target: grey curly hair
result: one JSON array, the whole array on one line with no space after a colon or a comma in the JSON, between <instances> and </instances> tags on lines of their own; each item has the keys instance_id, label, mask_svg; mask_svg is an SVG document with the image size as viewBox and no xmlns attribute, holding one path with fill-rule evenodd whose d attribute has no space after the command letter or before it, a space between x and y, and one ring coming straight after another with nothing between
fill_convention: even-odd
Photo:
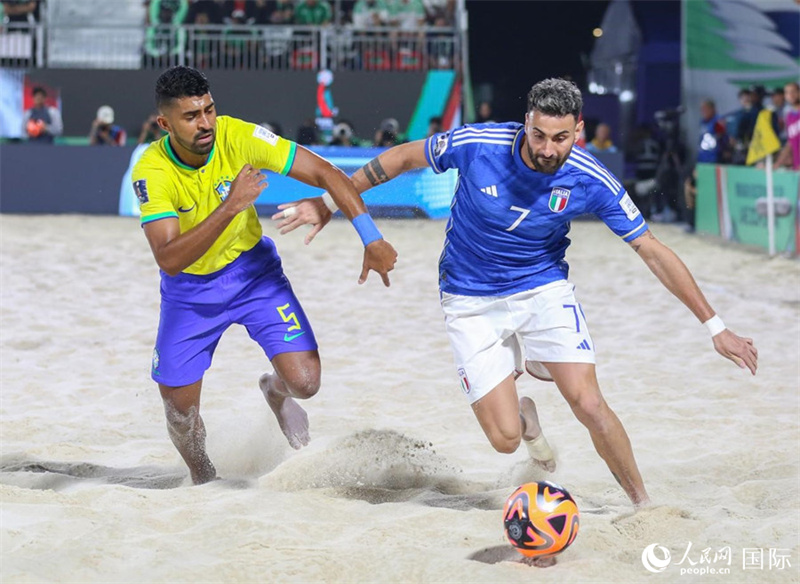
<instances>
[{"instance_id":1,"label":"grey curly hair","mask_svg":"<svg viewBox=\"0 0 800 584\"><path fill-rule=\"evenodd\" d=\"M580 115L583 103L581 93L575 83L562 79L551 78L539 82L534 85L528 95L528 112L538 111L548 116L563 117L571 114L577 121Z\"/></svg>"}]
</instances>

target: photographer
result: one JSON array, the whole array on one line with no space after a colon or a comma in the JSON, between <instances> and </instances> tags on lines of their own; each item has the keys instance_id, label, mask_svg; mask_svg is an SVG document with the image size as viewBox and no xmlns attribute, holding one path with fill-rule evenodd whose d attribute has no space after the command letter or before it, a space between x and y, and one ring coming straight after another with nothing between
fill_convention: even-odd
<instances>
[{"instance_id":1,"label":"photographer","mask_svg":"<svg viewBox=\"0 0 800 584\"><path fill-rule=\"evenodd\" d=\"M147 144L160 139L165 133L158 125L156 119L157 115L154 113L147 118L143 125L138 139L137 144Z\"/></svg>"},{"instance_id":2,"label":"photographer","mask_svg":"<svg viewBox=\"0 0 800 584\"><path fill-rule=\"evenodd\" d=\"M351 124L346 121L342 121L334 126L332 134L333 138L329 145L334 146L352 147L357 145L356 141L354 137L354 132Z\"/></svg>"},{"instance_id":3,"label":"photographer","mask_svg":"<svg viewBox=\"0 0 800 584\"><path fill-rule=\"evenodd\" d=\"M114 120L114 111L109 105L104 105L99 108L97 112L96 118L92 123L89 135L90 143L92 145L124 146L126 141L127 136L125 130L121 127L113 124Z\"/></svg>"}]
</instances>

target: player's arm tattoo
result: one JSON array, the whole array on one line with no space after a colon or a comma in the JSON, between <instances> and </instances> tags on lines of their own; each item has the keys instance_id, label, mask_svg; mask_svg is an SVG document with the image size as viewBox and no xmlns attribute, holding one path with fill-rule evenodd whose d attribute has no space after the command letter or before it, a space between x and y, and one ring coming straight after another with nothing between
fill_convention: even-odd
<instances>
[{"instance_id":1,"label":"player's arm tattoo","mask_svg":"<svg viewBox=\"0 0 800 584\"><path fill-rule=\"evenodd\" d=\"M367 179L372 186L376 186L389 181L390 179L380 163L379 158L376 157L368 163L362 167L362 169Z\"/></svg>"},{"instance_id":2,"label":"player's arm tattoo","mask_svg":"<svg viewBox=\"0 0 800 584\"><path fill-rule=\"evenodd\" d=\"M642 237L646 237L650 239L655 239L655 238L651 231L649 229L646 233L641 236ZM642 245L643 244L640 243L636 244L632 244L633 249L638 253Z\"/></svg>"}]
</instances>

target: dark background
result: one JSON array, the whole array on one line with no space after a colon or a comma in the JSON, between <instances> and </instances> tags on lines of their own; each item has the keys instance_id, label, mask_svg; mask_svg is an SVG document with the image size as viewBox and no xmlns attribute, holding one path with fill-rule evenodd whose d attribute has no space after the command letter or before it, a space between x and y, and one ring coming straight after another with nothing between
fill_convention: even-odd
<instances>
[{"instance_id":1,"label":"dark background","mask_svg":"<svg viewBox=\"0 0 800 584\"><path fill-rule=\"evenodd\" d=\"M534 83L548 77L570 77L587 94L586 74L589 56L596 40L591 31L600 25L610 2L606 0L466 0L469 17L469 41L471 76L476 95L476 107L481 98L481 85L492 85L493 117L498 121L521 120L525 112L527 92ZM681 1L677 0L632 0L631 6L642 35L643 45L639 55L639 81L637 91L636 116L638 123L650 123L656 110L676 107L681 103L680 70ZM606 35L622 31L604 31Z\"/></svg>"},{"instance_id":2,"label":"dark background","mask_svg":"<svg viewBox=\"0 0 800 584\"><path fill-rule=\"evenodd\" d=\"M527 93L535 82L545 78L570 76L581 88L585 88L585 69L581 56L590 54L594 41L592 30L600 24L609 2L605 0L590 1L568 0L555 1L535 0L468 0L470 61L473 86L478 90L482 84L492 84L494 89L492 99L494 117L497 121L520 120L525 114Z\"/></svg>"}]
</instances>

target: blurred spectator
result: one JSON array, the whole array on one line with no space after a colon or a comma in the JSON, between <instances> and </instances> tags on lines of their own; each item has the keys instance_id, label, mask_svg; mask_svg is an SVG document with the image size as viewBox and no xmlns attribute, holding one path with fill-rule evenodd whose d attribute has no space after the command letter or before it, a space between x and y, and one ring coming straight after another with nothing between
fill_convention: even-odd
<instances>
[{"instance_id":1,"label":"blurred spectator","mask_svg":"<svg viewBox=\"0 0 800 584\"><path fill-rule=\"evenodd\" d=\"M186 18L187 24L222 24L222 10L221 3L216 0L193 0L189 8ZM199 23L198 15L205 15Z\"/></svg>"},{"instance_id":2,"label":"blurred spectator","mask_svg":"<svg viewBox=\"0 0 800 584\"><path fill-rule=\"evenodd\" d=\"M382 121L374 136L373 145L377 147L390 147L398 144L399 140L398 136L399 130L399 122L393 118L387 118Z\"/></svg>"},{"instance_id":3,"label":"blurred spectator","mask_svg":"<svg viewBox=\"0 0 800 584\"><path fill-rule=\"evenodd\" d=\"M342 121L334 126L332 134L333 138L330 143L331 146L337 146L350 147L359 145L355 139L352 125L346 121Z\"/></svg>"},{"instance_id":4,"label":"blurred spectator","mask_svg":"<svg viewBox=\"0 0 800 584\"><path fill-rule=\"evenodd\" d=\"M48 143L53 143L55 136L60 136L63 129L61 114L57 108L51 106L47 106L46 101L47 94L44 88L36 86L33 90L33 107L24 112L23 121L23 134L26 135L31 142Z\"/></svg>"},{"instance_id":5,"label":"blurred spectator","mask_svg":"<svg viewBox=\"0 0 800 584\"><path fill-rule=\"evenodd\" d=\"M190 23L201 28L193 33L187 50L187 54L192 65L197 68L205 68L214 65L218 60L218 51L212 49L219 46L219 30L202 29L207 25L212 24L210 12L206 11L198 11Z\"/></svg>"},{"instance_id":6,"label":"blurred spectator","mask_svg":"<svg viewBox=\"0 0 800 584\"><path fill-rule=\"evenodd\" d=\"M787 136L787 142L778 157L776 165L780 167L782 166L789 167L795 170L800 170L800 85L796 82L790 82L785 85L784 92L787 104L790 108L784 118Z\"/></svg>"},{"instance_id":7,"label":"blurred spectator","mask_svg":"<svg viewBox=\"0 0 800 584\"><path fill-rule=\"evenodd\" d=\"M754 104L756 104L759 111L763 109L767 106L766 101L766 90L765 86L761 85L755 85L751 87L751 92L753 95Z\"/></svg>"},{"instance_id":8,"label":"blurred spectator","mask_svg":"<svg viewBox=\"0 0 800 584\"><path fill-rule=\"evenodd\" d=\"M309 118L304 121L302 125L298 128L297 133L296 143L305 146L319 144L316 125L314 120Z\"/></svg>"},{"instance_id":9,"label":"blurred spectator","mask_svg":"<svg viewBox=\"0 0 800 584\"><path fill-rule=\"evenodd\" d=\"M429 67L433 69L437 68L446 69L453 68L453 59L455 55L455 50L451 36L437 32L427 32L427 50L430 56ZM455 23L455 0L422 0L426 17L426 25L434 27L453 27Z\"/></svg>"},{"instance_id":10,"label":"blurred spectator","mask_svg":"<svg viewBox=\"0 0 800 584\"><path fill-rule=\"evenodd\" d=\"M264 6L259 11L256 16L256 22L260 24L292 24L294 17L294 2L291 0L284 1L278 0L266 2Z\"/></svg>"},{"instance_id":11,"label":"blurred spectator","mask_svg":"<svg viewBox=\"0 0 800 584\"><path fill-rule=\"evenodd\" d=\"M782 144L785 144L787 137L785 121L786 114L791 110L790 106L786 103L785 95L783 86L774 89L771 95L771 101L768 107L771 111L775 112L778 132L778 136Z\"/></svg>"},{"instance_id":12,"label":"blurred spectator","mask_svg":"<svg viewBox=\"0 0 800 584\"><path fill-rule=\"evenodd\" d=\"M727 157L727 150L728 140L724 123L717 114L714 101L710 99L704 99L700 104L700 123L697 148L696 163L718 164L723 162ZM693 232L695 227L696 189L696 180L697 174L696 165L692 165L684 180L684 202L685 208L684 219L688 225L687 230Z\"/></svg>"},{"instance_id":13,"label":"blurred spectator","mask_svg":"<svg viewBox=\"0 0 800 584\"><path fill-rule=\"evenodd\" d=\"M137 143L140 144L147 144L155 141L167 134L160 127L157 122L157 114L153 113L146 120L143 124Z\"/></svg>"},{"instance_id":14,"label":"blurred spectator","mask_svg":"<svg viewBox=\"0 0 800 584\"><path fill-rule=\"evenodd\" d=\"M482 101L479 105L477 109L477 115L474 123L493 123L494 121L492 115L492 108L491 104L487 101Z\"/></svg>"},{"instance_id":15,"label":"blurred spectator","mask_svg":"<svg viewBox=\"0 0 800 584\"><path fill-rule=\"evenodd\" d=\"M294 13L294 23L300 25L326 25L331 22L332 14L332 9L330 3L326 0L301 0L297 4Z\"/></svg>"},{"instance_id":16,"label":"blurred spectator","mask_svg":"<svg viewBox=\"0 0 800 584\"><path fill-rule=\"evenodd\" d=\"M387 130L383 130L379 129L376 133L373 146L378 147L384 147L389 148L394 146L398 144L398 139L396 135L392 132Z\"/></svg>"},{"instance_id":17,"label":"blurred spectator","mask_svg":"<svg viewBox=\"0 0 800 584\"><path fill-rule=\"evenodd\" d=\"M744 164L751 139L760 108L760 104L756 100L756 94L751 90L746 88L739 91L738 95L741 106L741 108L728 116L728 123L726 124L733 147L732 160L732 164Z\"/></svg>"},{"instance_id":18,"label":"blurred spectator","mask_svg":"<svg viewBox=\"0 0 800 584\"><path fill-rule=\"evenodd\" d=\"M389 16L389 23L402 31L418 31L425 25L425 10L421 0L389 0L388 6Z\"/></svg>"},{"instance_id":19,"label":"blurred spectator","mask_svg":"<svg viewBox=\"0 0 800 584\"><path fill-rule=\"evenodd\" d=\"M91 145L125 146L127 136L124 129L114 124L114 111L109 105L103 105L98 109L96 118L92 123L89 135Z\"/></svg>"},{"instance_id":20,"label":"blurred spectator","mask_svg":"<svg viewBox=\"0 0 800 584\"><path fill-rule=\"evenodd\" d=\"M231 26L223 32L226 65L236 68L251 66L255 61L258 44L256 40L257 30L246 28L250 18L245 11L237 8L225 20Z\"/></svg>"},{"instance_id":21,"label":"blurred spectator","mask_svg":"<svg viewBox=\"0 0 800 584\"><path fill-rule=\"evenodd\" d=\"M178 58L185 44L186 36L185 30L180 26L185 21L189 8L188 0L151 0L149 5L148 16L149 25L146 32L145 43L145 53L151 65L166 66L173 64L177 64Z\"/></svg>"},{"instance_id":22,"label":"blurred spectator","mask_svg":"<svg viewBox=\"0 0 800 584\"><path fill-rule=\"evenodd\" d=\"M429 119L428 129L427 133L427 137L431 137L435 134L443 132L443 119L439 116L434 116Z\"/></svg>"},{"instance_id":23,"label":"blurred spectator","mask_svg":"<svg viewBox=\"0 0 800 584\"><path fill-rule=\"evenodd\" d=\"M613 143L611 139L611 129L609 125L605 123L601 123L597 125L594 138L586 145L586 150L593 153L606 152L618 152L617 148Z\"/></svg>"},{"instance_id":24,"label":"blurred spectator","mask_svg":"<svg viewBox=\"0 0 800 584\"><path fill-rule=\"evenodd\" d=\"M422 68L425 51L425 11L421 0L390 0L387 4L389 15L389 25L395 29L390 34L394 56L394 68L398 70L416 70Z\"/></svg>"},{"instance_id":25,"label":"blurred spectator","mask_svg":"<svg viewBox=\"0 0 800 584\"><path fill-rule=\"evenodd\" d=\"M389 16L388 7L384 0L358 0L354 6L352 19L354 29L361 30L372 27L378 27L385 26L389 20Z\"/></svg>"},{"instance_id":26,"label":"blurred spectator","mask_svg":"<svg viewBox=\"0 0 800 584\"><path fill-rule=\"evenodd\" d=\"M39 20L39 0L2 0L3 22L36 24Z\"/></svg>"},{"instance_id":27,"label":"blurred spectator","mask_svg":"<svg viewBox=\"0 0 800 584\"><path fill-rule=\"evenodd\" d=\"M254 1L238 0L225 0L222 6L222 10L223 22L227 24L251 24L255 22L256 18L256 14L260 7Z\"/></svg>"},{"instance_id":28,"label":"blurred spectator","mask_svg":"<svg viewBox=\"0 0 800 584\"><path fill-rule=\"evenodd\" d=\"M431 26L442 27L452 27L455 23L455 0L422 0L424 7L426 18L426 23Z\"/></svg>"},{"instance_id":29,"label":"blurred spectator","mask_svg":"<svg viewBox=\"0 0 800 584\"><path fill-rule=\"evenodd\" d=\"M714 100L706 99L700 103L700 123L699 140L697 148L697 162L702 163L710 163L715 164L723 162L727 141L726 130L724 124L717 114Z\"/></svg>"}]
</instances>

